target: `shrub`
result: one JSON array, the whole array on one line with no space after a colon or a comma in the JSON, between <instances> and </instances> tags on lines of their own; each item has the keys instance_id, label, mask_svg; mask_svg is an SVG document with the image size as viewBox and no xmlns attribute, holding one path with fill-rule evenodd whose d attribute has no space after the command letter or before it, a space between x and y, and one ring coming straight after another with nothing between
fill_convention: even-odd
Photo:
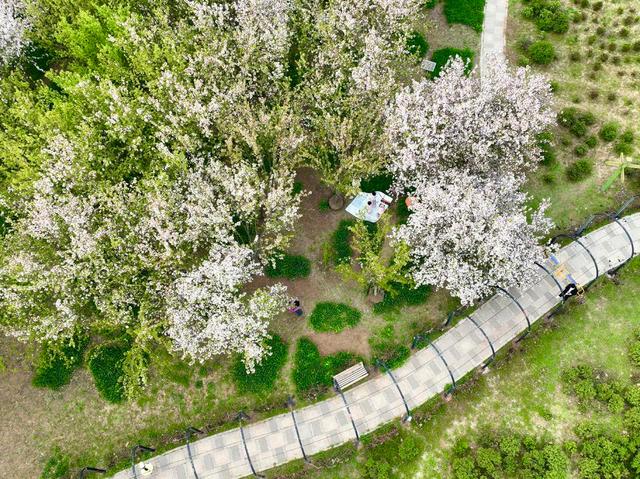
<instances>
[{"instance_id":1,"label":"shrub","mask_svg":"<svg viewBox=\"0 0 640 479\"><path fill-rule=\"evenodd\" d=\"M463 61L467 62L466 72L469 73L473 66L473 60L474 54L472 50L468 49L444 48L435 51L432 55L431 60L437 64L434 70L431 74L433 78L438 77L442 69L446 65L450 58L457 56L461 57Z\"/></svg>"},{"instance_id":2,"label":"shrub","mask_svg":"<svg viewBox=\"0 0 640 479\"><path fill-rule=\"evenodd\" d=\"M588 111L581 111L573 107L562 109L562 111L558 114L558 122L572 133L575 137L582 137L586 135L589 126L593 125L596 121L595 115Z\"/></svg>"},{"instance_id":3,"label":"shrub","mask_svg":"<svg viewBox=\"0 0 640 479\"><path fill-rule=\"evenodd\" d=\"M437 4L437 0L426 0L423 5L424 5L425 8L430 9L434 9Z\"/></svg>"},{"instance_id":4,"label":"shrub","mask_svg":"<svg viewBox=\"0 0 640 479\"><path fill-rule=\"evenodd\" d=\"M430 286L426 285L415 287L411 285L401 284L395 284L392 286L395 291L395 295L387 293L382 301L374 305L374 312L379 314L399 309L404 306L420 305L426 302L431 292Z\"/></svg>"},{"instance_id":5,"label":"shrub","mask_svg":"<svg viewBox=\"0 0 640 479\"><path fill-rule=\"evenodd\" d=\"M626 143L633 143L634 139L634 134L632 130L626 130L625 132L620 135L619 141Z\"/></svg>"},{"instance_id":6,"label":"shrub","mask_svg":"<svg viewBox=\"0 0 640 479\"><path fill-rule=\"evenodd\" d=\"M43 345L38 358L34 375L32 379L32 384L37 387L44 387L56 390L69 383L74 371L82 364L84 352L88 343L88 339L81 337L76 337L69 342L61 346L56 346L52 344L47 344Z\"/></svg>"},{"instance_id":7,"label":"shrub","mask_svg":"<svg viewBox=\"0 0 640 479\"><path fill-rule=\"evenodd\" d=\"M630 346L629 353L629 357L633 363L636 367L640 367L640 341L636 341Z\"/></svg>"},{"instance_id":8,"label":"shrub","mask_svg":"<svg viewBox=\"0 0 640 479\"><path fill-rule=\"evenodd\" d=\"M621 155L628 156L632 154L634 149L632 144L627 143L620 141L615 144L615 145L613 149L616 154Z\"/></svg>"},{"instance_id":9,"label":"shrub","mask_svg":"<svg viewBox=\"0 0 640 479\"><path fill-rule=\"evenodd\" d=\"M536 142L541 151L542 157L541 163L546 166L553 166L556 162L556 156L555 151L553 145L553 133L549 131L544 131L536 136Z\"/></svg>"},{"instance_id":10,"label":"shrub","mask_svg":"<svg viewBox=\"0 0 640 479\"><path fill-rule=\"evenodd\" d=\"M396 213L397 219L398 224L406 224L411 213L409 208L406 203L406 198L401 196L398 200Z\"/></svg>"},{"instance_id":11,"label":"shrub","mask_svg":"<svg viewBox=\"0 0 640 479\"><path fill-rule=\"evenodd\" d=\"M553 45L551 42L544 40L540 40L533 43L529 48L527 52L528 55L531 60L532 61L537 64L546 65L550 64L555 58L555 50Z\"/></svg>"},{"instance_id":12,"label":"shrub","mask_svg":"<svg viewBox=\"0 0 640 479\"><path fill-rule=\"evenodd\" d=\"M89 354L88 366L93 376L96 387L101 396L106 400L110 402L117 403L121 402L125 399L123 384L124 373L123 368L124 361L128 348L122 345L106 344L98 346L91 350Z\"/></svg>"},{"instance_id":13,"label":"shrub","mask_svg":"<svg viewBox=\"0 0 640 479\"><path fill-rule=\"evenodd\" d=\"M407 39L407 48L410 53L420 59L424 58L429 48L429 44L421 33L417 31L413 31ZM378 191L384 191L383 189Z\"/></svg>"},{"instance_id":14,"label":"shrub","mask_svg":"<svg viewBox=\"0 0 640 479\"><path fill-rule=\"evenodd\" d=\"M474 29L474 30L481 33L484 16L484 10L485 0L444 0L444 13L449 24L457 23L467 25Z\"/></svg>"},{"instance_id":15,"label":"shrub","mask_svg":"<svg viewBox=\"0 0 640 479\"><path fill-rule=\"evenodd\" d=\"M329 201L327 198L322 198L318 204L318 210L321 212L326 212L330 210L330 206Z\"/></svg>"},{"instance_id":16,"label":"shrub","mask_svg":"<svg viewBox=\"0 0 640 479\"><path fill-rule=\"evenodd\" d=\"M360 321L361 317L360 311L345 304L329 302L318 302L313 311L309 317L309 321L313 329L320 332L332 332L337 333L348 327L353 327Z\"/></svg>"},{"instance_id":17,"label":"shrub","mask_svg":"<svg viewBox=\"0 0 640 479\"><path fill-rule=\"evenodd\" d=\"M611 142L611 141L615 140L618 135L619 131L619 125L615 122L608 122L603 125L599 132L599 135L601 139L607 142Z\"/></svg>"},{"instance_id":18,"label":"shrub","mask_svg":"<svg viewBox=\"0 0 640 479\"><path fill-rule=\"evenodd\" d=\"M368 192L380 191L384 192L388 191L393 181L393 177L389 174L380 174L378 175L361 180L360 187L361 191Z\"/></svg>"},{"instance_id":19,"label":"shrub","mask_svg":"<svg viewBox=\"0 0 640 479\"><path fill-rule=\"evenodd\" d=\"M411 435L406 435L400 444L398 451L398 458L405 463L411 462L417 459L421 455L424 448L423 442L415 436Z\"/></svg>"},{"instance_id":20,"label":"shrub","mask_svg":"<svg viewBox=\"0 0 640 479\"><path fill-rule=\"evenodd\" d=\"M271 353L263 359L262 362L256 365L254 373L247 373L244 362L240 356L235 359L232 371L233 378L238 389L242 393L260 393L272 390L279 375L280 371L286 362L287 358L288 350L287 344L277 335L273 334L267 341L267 346Z\"/></svg>"},{"instance_id":21,"label":"shrub","mask_svg":"<svg viewBox=\"0 0 640 479\"><path fill-rule=\"evenodd\" d=\"M574 162L567 168L566 173L568 179L573 182L578 182L582 181L587 178L591 175L593 170L593 166L591 161L587 159L581 159Z\"/></svg>"},{"instance_id":22,"label":"shrub","mask_svg":"<svg viewBox=\"0 0 640 479\"><path fill-rule=\"evenodd\" d=\"M570 15L570 11L564 7L560 2L545 0L531 0L523 10L523 15L528 19L534 21L540 30L548 32L560 33L564 33L569 29Z\"/></svg>"},{"instance_id":23,"label":"shrub","mask_svg":"<svg viewBox=\"0 0 640 479\"><path fill-rule=\"evenodd\" d=\"M591 135L585 139L585 143L589 148L593 148L597 146L598 140L597 142L597 137L593 135Z\"/></svg>"},{"instance_id":24,"label":"shrub","mask_svg":"<svg viewBox=\"0 0 640 479\"><path fill-rule=\"evenodd\" d=\"M349 228L356 222L352 220L342 220L333 234L331 240L334 264L348 263L351 259L353 252L349 242L350 234Z\"/></svg>"},{"instance_id":25,"label":"shrub","mask_svg":"<svg viewBox=\"0 0 640 479\"><path fill-rule=\"evenodd\" d=\"M332 385L332 376L358 362L361 359L351 353L341 352L328 356L321 356L317 347L309 338L301 337L298 341L294 360L293 379L296 389L300 393L308 393L316 390L325 388Z\"/></svg>"},{"instance_id":26,"label":"shrub","mask_svg":"<svg viewBox=\"0 0 640 479\"><path fill-rule=\"evenodd\" d=\"M583 157L587 154L588 150L588 149L587 145L578 145L574 150L575 155L579 157Z\"/></svg>"},{"instance_id":27,"label":"shrub","mask_svg":"<svg viewBox=\"0 0 640 479\"><path fill-rule=\"evenodd\" d=\"M310 260L303 256L299 255L293 255L285 254L280 258L275 258L275 264L270 264L265 268L265 273L268 277L294 279L308 277L311 270L311 264Z\"/></svg>"},{"instance_id":28,"label":"shrub","mask_svg":"<svg viewBox=\"0 0 640 479\"><path fill-rule=\"evenodd\" d=\"M410 349L405 345L398 342L395 337L395 333L393 325L387 325L370 338L369 340L374 358L384 361L389 368L396 368L403 364L410 356Z\"/></svg>"}]
</instances>

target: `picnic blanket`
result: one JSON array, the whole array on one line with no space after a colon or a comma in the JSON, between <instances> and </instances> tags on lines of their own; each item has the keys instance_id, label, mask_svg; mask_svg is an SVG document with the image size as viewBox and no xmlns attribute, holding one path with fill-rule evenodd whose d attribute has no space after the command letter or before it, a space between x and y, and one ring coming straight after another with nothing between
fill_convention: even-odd
<instances>
[{"instance_id":1,"label":"picnic blanket","mask_svg":"<svg viewBox=\"0 0 640 479\"><path fill-rule=\"evenodd\" d=\"M364 192L359 193L346 208L345 210L357 218L370 222L376 223L389 206L385 202L391 203L392 198L384 193L379 191L374 193L376 194ZM367 204L371 200L371 205Z\"/></svg>"}]
</instances>

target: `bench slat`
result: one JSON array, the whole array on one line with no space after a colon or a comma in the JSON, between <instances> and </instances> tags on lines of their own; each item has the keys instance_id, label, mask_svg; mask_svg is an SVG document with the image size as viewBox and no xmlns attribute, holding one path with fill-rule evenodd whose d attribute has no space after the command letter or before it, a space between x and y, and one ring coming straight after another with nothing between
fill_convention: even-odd
<instances>
[{"instance_id":1,"label":"bench slat","mask_svg":"<svg viewBox=\"0 0 640 479\"><path fill-rule=\"evenodd\" d=\"M355 383L368 376L368 372L364 366L362 362L361 362L333 376L333 378L339 389L343 389Z\"/></svg>"}]
</instances>

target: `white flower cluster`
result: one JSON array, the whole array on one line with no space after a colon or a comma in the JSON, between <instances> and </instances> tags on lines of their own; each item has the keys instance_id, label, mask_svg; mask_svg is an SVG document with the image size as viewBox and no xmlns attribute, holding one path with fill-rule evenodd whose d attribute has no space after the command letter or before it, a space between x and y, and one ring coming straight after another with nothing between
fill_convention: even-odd
<instances>
[{"instance_id":1,"label":"white flower cluster","mask_svg":"<svg viewBox=\"0 0 640 479\"><path fill-rule=\"evenodd\" d=\"M411 215L408 222L395 232L395 238L409 244L414 265L413 276L417 284L430 284L446 288L467 305L490 293L495 285L505 288L524 284L536 275L534 261L544 259L545 249L538 242L550 229L553 223L544 217L546 201L534 212L527 209L528 196L519 191L527 172L533 170L541 159L541 153L536 143L536 136L554 123L550 87L544 78L521 68L512 73L503 62L493 61L487 77L481 80L473 74L467 76L465 64L458 57L444 68L437 80L416 82L399 93L387 116L386 130L391 150L390 170L395 174L395 190L409 194Z\"/></svg>"},{"instance_id":2,"label":"white flower cluster","mask_svg":"<svg viewBox=\"0 0 640 479\"><path fill-rule=\"evenodd\" d=\"M0 0L0 64L9 62L19 56L27 42L25 34L30 27L30 23L25 14L23 1L19 0Z\"/></svg>"}]
</instances>

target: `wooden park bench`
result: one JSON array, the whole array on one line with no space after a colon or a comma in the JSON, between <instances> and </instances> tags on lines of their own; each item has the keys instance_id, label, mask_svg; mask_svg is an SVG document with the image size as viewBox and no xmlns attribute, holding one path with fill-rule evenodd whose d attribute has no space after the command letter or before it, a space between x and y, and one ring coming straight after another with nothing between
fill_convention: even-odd
<instances>
[{"instance_id":1,"label":"wooden park bench","mask_svg":"<svg viewBox=\"0 0 640 479\"><path fill-rule=\"evenodd\" d=\"M352 385L358 382L368 376L368 372L363 363L359 361L359 363L337 374L333 377L334 386L339 392Z\"/></svg>"}]
</instances>

